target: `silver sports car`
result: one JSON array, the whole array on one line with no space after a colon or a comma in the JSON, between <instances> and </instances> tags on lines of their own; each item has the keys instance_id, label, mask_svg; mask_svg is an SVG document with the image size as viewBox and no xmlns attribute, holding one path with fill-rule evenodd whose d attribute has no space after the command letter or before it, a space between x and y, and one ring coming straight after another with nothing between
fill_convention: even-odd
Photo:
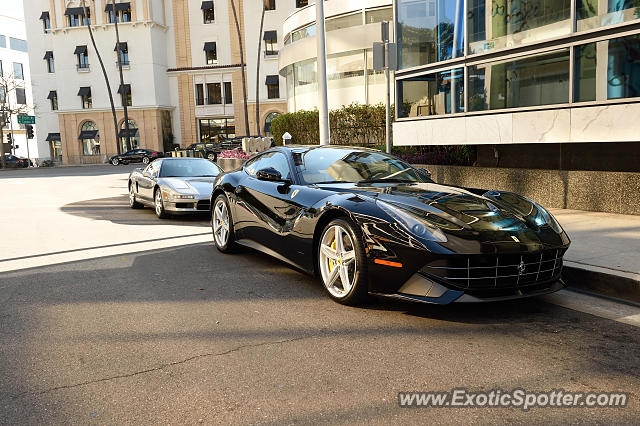
<instances>
[{"instance_id":1,"label":"silver sports car","mask_svg":"<svg viewBox=\"0 0 640 426\"><path fill-rule=\"evenodd\" d=\"M206 212L210 210L210 198L215 177L222 172L220 168L209 160L197 158L163 158L153 162L143 169L138 168L131 172L128 181L130 207L135 209L144 207L146 205L154 208L157 216L162 219L171 214L185 214L201 212Z\"/></svg>"}]
</instances>

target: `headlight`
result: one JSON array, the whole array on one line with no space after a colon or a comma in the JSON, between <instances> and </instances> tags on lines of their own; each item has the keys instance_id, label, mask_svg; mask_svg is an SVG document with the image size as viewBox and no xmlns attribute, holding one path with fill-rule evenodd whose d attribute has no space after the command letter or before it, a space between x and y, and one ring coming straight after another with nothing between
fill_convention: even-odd
<instances>
[{"instance_id":1,"label":"headlight","mask_svg":"<svg viewBox=\"0 0 640 426\"><path fill-rule=\"evenodd\" d=\"M531 203L536 207L537 213L534 215L532 215L532 219L536 225L541 226L548 224L554 231L558 233L562 233L563 229L551 213L549 213L546 209L534 202Z\"/></svg>"},{"instance_id":2,"label":"headlight","mask_svg":"<svg viewBox=\"0 0 640 426\"><path fill-rule=\"evenodd\" d=\"M446 242L447 238L443 231L437 227L429 223L424 219L413 213L409 210L378 200L375 201L377 205L410 233L418 237L429 241L442 242Z\"/></svg>"},{"instance_id":3,"label":"headlight","mask_svg":"<svg viewBox=\"0 0 640 426\"><path fill-rule=\"evenodd\" d=\"M183 195L177 194L179 195L175 195L175 198L180 199L192 199L196 198L192 195Z\"/></svg>"},{"instance_id":4,"label":"headlight","mask_svg":"<svg viewBox=\"0 0 640 426\"><path fill-rule=\"evenodd\" d=\"M171 188L166 187L163 192L165 198L169 198L177 200L182 200L195 199L195 195L185 195L177 193L176 191Z\"/></svg>"}]
</instances>

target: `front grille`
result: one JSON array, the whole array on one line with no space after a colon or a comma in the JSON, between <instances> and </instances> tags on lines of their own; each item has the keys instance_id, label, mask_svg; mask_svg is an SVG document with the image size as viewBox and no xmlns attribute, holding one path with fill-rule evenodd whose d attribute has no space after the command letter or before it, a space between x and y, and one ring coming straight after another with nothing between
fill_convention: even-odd
<instances>
[{"instance_id":1,"label":"front grille","mask_svg":"<svg viewBox=\"0 0 640 426\"><path fill-rule=\"evenodd\" d=\"M552 249L533 253L515 254L481 255L463 255L447 257L435 260L427 264L421 269L422 273L442 279L456 288L467 289L514 288L534 285L559 278L562 269L564 249Z\"/></svg>"},{"instance_id":2,"label":"front grille","mask_svg":"<svg viewBox=\"0 0 640 426\"><path fill-rule=\"evenodd\" d=\"M210 201L208 200L202 200L197 202L197 210L205 211L209 211L211 206Z\"/></svg>"}]
</instances>

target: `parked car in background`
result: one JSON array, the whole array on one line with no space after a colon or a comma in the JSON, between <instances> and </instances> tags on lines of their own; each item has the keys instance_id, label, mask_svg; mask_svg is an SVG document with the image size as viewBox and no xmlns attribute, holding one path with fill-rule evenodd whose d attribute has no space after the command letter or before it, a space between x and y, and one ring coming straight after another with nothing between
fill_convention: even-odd
<instances>
[{"instance_id":1,"label":"parked car in background","mask_svg":"<svg viewBox=\"0 0 640 426\"><path fill-rule=\"evenodd\" d=\"M5 155L6 167L9 168L25 168L29 167L30 161L29 159L18 157L10 154L6 154L8 155Z\"/></svg>"},{"instance_id":2,"label":"parked car in background","mask_svg":"<svg viewBox=\"0 0 640 426\"><path fill-rule=\"evenodd\" d=\"M220 144L212 143L194 143L187 147L186 150L191 150L200 154L202 157L215 162L217 158L217 156L221 151Z\"/></svg>"},{"instance_id":3,"label":"parked car in background","mask_svg":"<svg viewBox=\"0 0 640 426\"><path fill-rule=\"evenodd\" d=\"M109 161L112 165L116 166L120 164L140 163L148 164L155 159L164 157L164 153L157 151L150 150L144 149L134 149L118 155L112 156Z\"/></svg>"},{"instance_id":4,"label":"parked car in background","mask_svg":"<svg viewBox=\"0 0 640 426\"><path fill-rule=\"evenodd\" d=\"M161 219L165 218L170 214L186 214L210 211L210 198L215 178L222 172L217 165L206 159L181 157L183 158L164 158L153 162L143 169L139 168L130 173L128 184L130 207L135 209L147 206L154 207L156 215Z\"/></svg>"},{"instance_id":5,"label":"parked car in background","mask_svg":"<svg viewBox=\"0 0 640 426\"><path fill-rule=\"evenodd\" d=\"M570 244L567 234L548 211L536 203L518 194L493 190L447 186L433 182L427 172L413 167L394 156L371 149L333 146L293 146L271 149L248 160L240 171L222 174L216 182L212 196L212 231L215 244L221 252L228 252L238 244L260 250L300 269L318 274L329 296L339 303L358 304L369 294L427 303L484 302L521 298L553 292L564 287L561 276L563 256Z\"/></svg>"}]
</instances>

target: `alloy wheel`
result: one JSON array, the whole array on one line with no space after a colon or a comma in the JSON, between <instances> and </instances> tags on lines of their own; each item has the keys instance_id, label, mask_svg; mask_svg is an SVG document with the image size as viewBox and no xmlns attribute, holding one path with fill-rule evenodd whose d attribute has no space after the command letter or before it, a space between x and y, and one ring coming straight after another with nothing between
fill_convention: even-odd
<instances>
[{"instance_id":1,"label":"alloy wheel","mask_svg":"<svg viewBox=\"0 0 640 426\"><path fill-rule=\"evenodd\" d=\"M144 164L149 164L150 161L148 157L144 157L142 161L143 161Z\"/></svg>"},{"instance_id":2,"label":"alloy wheel","mask_svg":"<svg viewBox=\"0 0 640 426\"><path fill-rule=\"evenodd\" d=\"M321 240L319 257L320 263L320 270L323 282L330 294L337 298L342 298L348 295L353 288L355 279L357 274L357 264L355 247L350 233L340 225L335 225L326 229Z\"/></svg>"},{"instance_id":3,"label":"alloy wheel","mask_svg":"<svg viewBox=\"0 0 640 426\"><path fill-rule=\"evenodd\" d=\"M115 166L117 166L119 164L119 160L114 158L114 159L111 160L111 163Z\"/></svg>"},{"instance_id":4,"label":"alloy wheel","mask_svg":"<svg viewBox=\"0 0 640 426\"><path fill-rule=\"evenodd\" d=\"M212 224L214 233L215 240L218 247L223 247L227 245L229 236L229 216L226 204L223 200L218 200L214 208Z\"/></svg>"},{"instance_id":5,"label":"alloy wheel","mask_svg":"<svg viewBox=\"0 0 640 426\"><path fill-rule=\"evenodd\" d=\"M132 183L129 187L129 201L130 207L133 207L136 203L133 184Z\"/></svg>"},{"instance_id":6,"label":"alloy wheel","mask_svg":"<svg viewBox=\"0 0 640 426\"><path fill-rule=\"evenodd\" d=\"M163 214L163 206L162 193L161 189L156 191L155 204L155 211L158 217L161 217Z\"/></svg>"}]
</instances>

